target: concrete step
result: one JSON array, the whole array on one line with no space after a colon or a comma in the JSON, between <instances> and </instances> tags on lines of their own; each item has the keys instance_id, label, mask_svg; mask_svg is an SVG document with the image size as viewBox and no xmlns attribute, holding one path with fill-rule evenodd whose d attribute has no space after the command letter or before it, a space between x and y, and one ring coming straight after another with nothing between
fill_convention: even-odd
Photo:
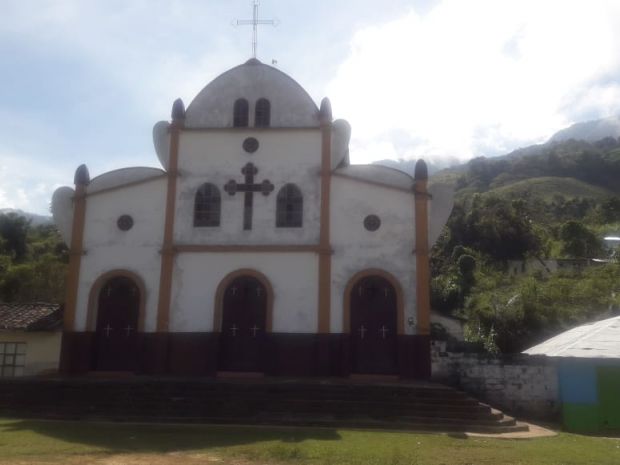
<instances>
[{"instance_id":1,"label":"concrete step","mask_svg":"<svg viewBox=\"0 0 620 465\"><path fill-rule=\"evenodd\" d=\"M432 384L347 384L341 380L334 382L301 381L297 382L274 379L246 380L242 381L153 379L118 379L110 380L77 378L56 380L0 380L0 415L47 418L88 419L105 419L119 421L145 421L199 423L256 424L452 431L493 432L522 431L522 425L461 392L445 386Z\"/></svg>"}]
</instances>

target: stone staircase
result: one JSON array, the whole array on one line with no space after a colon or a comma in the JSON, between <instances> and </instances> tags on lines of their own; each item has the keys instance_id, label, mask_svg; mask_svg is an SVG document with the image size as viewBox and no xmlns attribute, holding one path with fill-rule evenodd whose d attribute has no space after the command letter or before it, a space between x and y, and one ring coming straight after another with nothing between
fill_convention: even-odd
<instances>
[{"instance_id":1,"label":"stone staircase","mask_svg":"<svg viewBox=\"0 0 620 465\"><path fill-rule=\"evenodd\" d=\"M57 419L80 419L151 422L243 424L399 429L431 431L497 433L527 431L528 427L455 389L434 383L380 382L356 382L349 380L322 379L318 380L266 378L260 379L159 379L149 378L105 379L76 378L62 379L23 379L0 379L0 416Z\"/></svg>"}]
</instances>

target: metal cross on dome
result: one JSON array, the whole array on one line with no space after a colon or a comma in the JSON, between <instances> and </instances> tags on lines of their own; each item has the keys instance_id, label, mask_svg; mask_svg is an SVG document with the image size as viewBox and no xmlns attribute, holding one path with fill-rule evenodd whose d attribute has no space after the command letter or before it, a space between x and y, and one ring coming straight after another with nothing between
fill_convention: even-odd
<instances>
[{"instance_id":1,"label":"metal cross on dome","mask_svg":"<svg viewBox=\"0 0 620 465\"><path fill-rule=\"evenodd\" d=\"M268 25L277 26L278 22L277 20L266 20L258 19L258 8L259 4L260 4L258 0L253 0L252 4L253 8L253 18L250 20L236 20L235 25L253 25L252 57L257 58L257 25Z\"/></svg>"}]
</instances>

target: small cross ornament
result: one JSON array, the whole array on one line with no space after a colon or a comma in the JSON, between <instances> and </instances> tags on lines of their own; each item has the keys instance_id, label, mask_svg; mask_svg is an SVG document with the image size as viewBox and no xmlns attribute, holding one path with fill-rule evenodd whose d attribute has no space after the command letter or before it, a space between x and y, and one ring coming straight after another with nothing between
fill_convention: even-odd
<instances>
[{"instance_id":1,"label":"small cross ornament","mask_svg":"<svg viewBox=\"0 0 620 465\"><path fill-rule=\"evenodd\" d=\"M109 337L110 333L113 329L109 324L102 330L106 333L106 337Z\"/></svg>"},{"instance_id":2,"label":"small cross ornament","mask_svg":"<svg viewBox=\"0 0 620 465\"><path fill-rule=\"evenodd\" d=\"M126 337L130 337L129 336L133 328L129 325L123 330L126 332Z\"/></svg>"},{"instance_id":3,"label":"small cross ornament","mask_svg":"<svg viewBox=\"0 0 620 465\"><path fill-rule=\"evenodd\" d=\"M358 330L360 334L360 339L364 339L365 335L365 334L368 330L362 325Z\"/></svg>"},{"instance_id":4,"label":"small cross ornament","mask_svg":"<svg viewBox=\"0 0 620 465\"><path fill-rule=\"evenodd\" d=\"M230 329L232 333L232 336L235 337L237 332L239 328L237 327L233 323L233 325Z\"/></svg>"},{"instance_id":5,"label":"small cross ornament","mask_svg":"<svg viewBox=\"0 0 620 465\"><path fill-rule=\"evenodd\" d=\"M378 330L382 337L382 339L386 339L386 335L389 331L384 325Z\"/></svg>"},{"instance_id":6,"label":"small cross ornament","mask_svg":"<svg viewBox=\"0 0 620 465\"><path fill-rule=\"evenodd\" d=\"M253 337L256 337L257 332L261 329L255 324L250 330L252 333Z\"/></svg>"}]
</instances>

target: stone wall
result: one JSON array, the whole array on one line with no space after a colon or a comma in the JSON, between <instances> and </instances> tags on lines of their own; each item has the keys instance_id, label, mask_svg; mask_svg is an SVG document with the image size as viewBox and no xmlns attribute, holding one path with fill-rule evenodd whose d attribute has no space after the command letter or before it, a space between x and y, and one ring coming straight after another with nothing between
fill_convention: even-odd
<instances>
[{"instance_id":1,"label":"stone wall","mask_svg":"<svg viewBox=\"0 0 620 465\"><path fill-rule=\"evenodd\" d=\"M446 341L433 341L431 350L433 380L446 383L462 389L484 402L515 415L538 419L552 420L558 418L560 405L557 368L553 361L543 356L511 355L493 355L460 351L448 351Z\"/></svg>"}]
</instances>

